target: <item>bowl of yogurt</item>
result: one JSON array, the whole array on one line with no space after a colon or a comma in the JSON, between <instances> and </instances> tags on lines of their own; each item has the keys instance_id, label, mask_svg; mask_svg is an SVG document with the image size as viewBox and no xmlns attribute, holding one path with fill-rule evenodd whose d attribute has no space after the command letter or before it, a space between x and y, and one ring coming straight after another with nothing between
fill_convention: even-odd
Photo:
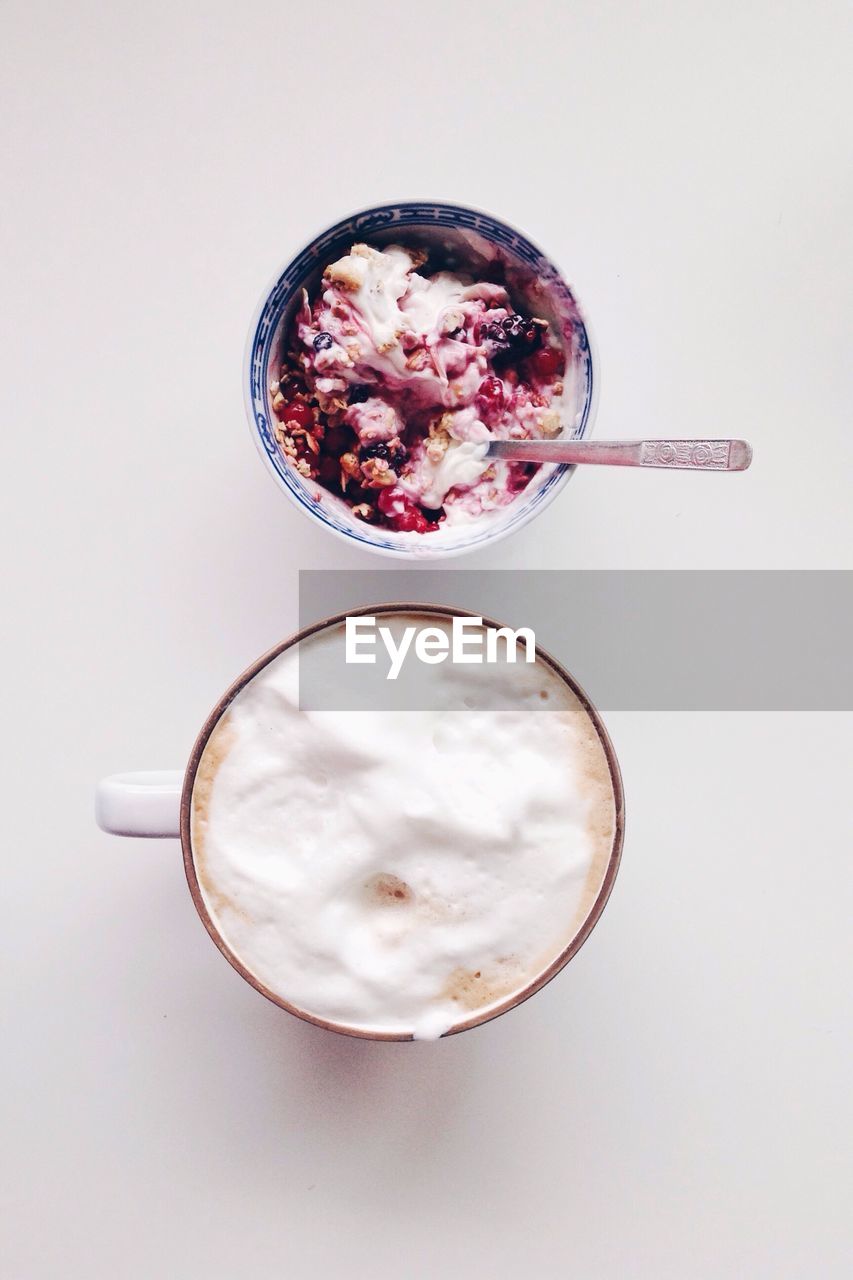
<instances>
[{"instance_id":1,"label":"bowl of yogurt","mask_svg":"<svg viewBox=\"0 0 853 1280\"><path fill-rule=\"evenodd\" d=\"M388 556L423 559L454 555L485 546L523 526L553 500L574 469L488 459L488 441L585 437L593 424L598 380L588 326L571 289L552 262L522 234L485 212L443 203L407 202L364 210L331 226L288 262L265 293L250 328L245 365L246 414L260 455L274 479L299 509L340 538Z\"/></svg>"}]
</instances>

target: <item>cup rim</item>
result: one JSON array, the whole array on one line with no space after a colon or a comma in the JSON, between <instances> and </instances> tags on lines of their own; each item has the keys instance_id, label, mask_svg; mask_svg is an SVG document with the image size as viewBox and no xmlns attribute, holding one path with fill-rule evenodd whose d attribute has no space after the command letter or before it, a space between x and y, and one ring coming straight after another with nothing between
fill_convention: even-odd
<instances>
[{"instance_id":1,"label":"cup rim","mask_svg":"<svg viewBox=\"0 0 853 1280\"><path fill-rule=\"evenodd\" d=\"M234 699L257 674L284 652L322 630L343 624L348 616L425 613L445 618L480 616L485 627L507 625L454 606L402 601L362 606L328 616L297 631L267 651L240 674L215 704L197 736L186 769L180 803L180 836L185 874L194 906L211 939L233 968L258 992L280 1008L317 1027L359 1039L383 1041L408 1042L416 1038L410 1033L375 1031L326 1019L304 1010L274 992L252 973L228 944L210 914L201 891L192 850L192 793L200 761L212 732ZM602 882L588 913L577 933L542 972L511 996L458 1022L441 1035L442 1039L484 1024L519 1006L551 981L578 952L599 920L608 901L620 865L624 839L625 803L621 772L613 744L596 706L568 670L537 643L534 653L574 693L588 715L605 752L615 806L613 842Z\"/></svg>"},{"instance_id":2,"label":"cup rim","mask_svg":"<svg viewBox=\"0 0 853 1280\"><path fill-rule=\"evenodd\" d=\"M397 560L421 561L447 559L485 549L524 527L554 501L577 469L574 464L555 464L555 480L537 502L521 508L512 523L502 523L475 542L448 547L420 542L395 546L386 545L338 528L323 516L316 506L301 500L280 475L265 446L257 415L253 386L254 351L265 313L283 275L319 242L340 226L387 210L410 207L461 212L493 222L536 252L553 271L578 307L586 337L589 357L589 387L580 440L593 434L597 414L600 390L600 366L598 346L587 315L561 267L518 227L477 206L447 201L409 198L362 207L328 224L283 261L262 293L251 319L244 348L243 367L243 397L248 427L265 468L278 487L306 519L323 527L338 540L362 550ZM263 386L267 381L264 370Z\"/></svg>"}]
</instances>

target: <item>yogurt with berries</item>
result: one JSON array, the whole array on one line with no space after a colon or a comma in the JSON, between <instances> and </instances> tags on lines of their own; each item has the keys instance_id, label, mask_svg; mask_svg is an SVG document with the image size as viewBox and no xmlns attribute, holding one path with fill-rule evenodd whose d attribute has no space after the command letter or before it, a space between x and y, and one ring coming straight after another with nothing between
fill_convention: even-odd
<instances>
[{"instance_id":1,"label":"yogurt with berries","mask_svg":"<svg viewBox=\"0 0 853 1280\"><path fill-rule=\"evenodd\" d=\"M549 439L561 433L571 398L571 333L554 334L548 320L528 312L505 284L441 270L431 273L425 251L400 245L378 248L355 243L348 254L327 265L315 298L303 292L302 305L285 335L271 385L276 439L289 463L307 480L315 481L347 503L357 519L398 531L429 535L443 527L467 523L507 506L526 488L537 468L531 464L488 459L489 439Z\"/></svg>"}]
</instances>

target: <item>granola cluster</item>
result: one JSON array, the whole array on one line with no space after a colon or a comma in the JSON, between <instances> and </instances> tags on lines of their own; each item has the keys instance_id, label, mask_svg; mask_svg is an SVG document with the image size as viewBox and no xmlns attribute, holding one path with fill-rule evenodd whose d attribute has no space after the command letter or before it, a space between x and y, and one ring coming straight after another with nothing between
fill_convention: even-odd
<instances>
[{"instance_id":1,"label":"granola cluster","mask_svg":"<svg viewBox=\"0 0 853 1280\"><path fill-rule=\"evenodd\" d=\"M426 255L393 245L382 251L358 243L347 255L327 267L318 296L312 301L304 293L302 306L284 342L279 366L270 386L278 442L287 459L303 477L317 482L345 500L358 518L405 532L430 533L446 521L464 521L506 504L527 484L535 468L527 464L488 461L485 456L489 438L542 438L559 434L566 352L552 341L547 321L517 312L502 284L467 280L444 271L429 277L418 273Z\"/></svg>"}]
</instances>

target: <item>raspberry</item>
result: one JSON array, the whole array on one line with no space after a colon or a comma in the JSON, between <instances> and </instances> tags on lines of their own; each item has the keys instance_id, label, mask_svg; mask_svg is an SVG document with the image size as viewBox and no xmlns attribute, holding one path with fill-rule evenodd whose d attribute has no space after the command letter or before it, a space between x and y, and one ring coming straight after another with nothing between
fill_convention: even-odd
<instances>
[{"instance_id":1,"label":"raspberry","mask_svg":"<svg viewBox=\"0 0 853 1280\"><path fill-rule=\"evenodd\" d=\"M428 530L428 523L426 519L416 508L412 507L393 518L393 526L396 531L424 533Z\"/></svg>"}]
</instances>

